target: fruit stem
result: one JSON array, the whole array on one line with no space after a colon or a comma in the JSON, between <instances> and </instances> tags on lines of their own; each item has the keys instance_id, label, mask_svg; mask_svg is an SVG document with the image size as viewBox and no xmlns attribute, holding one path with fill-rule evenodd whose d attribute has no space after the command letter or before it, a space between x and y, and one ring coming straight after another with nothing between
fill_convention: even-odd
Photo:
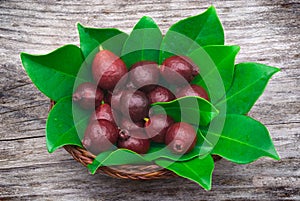
<instances>
[{"instance_id":1,"label":"fruit stem","mask_svg":"<svg viewBox=\"0 0 300 201\"><path fill-rule=\"evenodd\" d=\"M150 119L145 117L144 120L146 122L150 121L148 120Z\"/></svg>"},{"instance_id":2,"label":"fruit stem","mask_svg":"<svg viewBox=\"0 0 300 201\"><path fill-rule=\"evenodd\" d=\"M104 50L101 44L99 47L99 51L100 51Z\"/></svg>"},{"instance_id":3,"label":"fruit stem","mask_svg":"<svg viewBox=\"0 0 300 201\"><path fill-rule=\"evenodd\" d=\"M127 141L125 140L129 139L130 136L129 135L127 130L123 129L119 131L119 136L122 141Z\"/></svg>"}]
</instances>

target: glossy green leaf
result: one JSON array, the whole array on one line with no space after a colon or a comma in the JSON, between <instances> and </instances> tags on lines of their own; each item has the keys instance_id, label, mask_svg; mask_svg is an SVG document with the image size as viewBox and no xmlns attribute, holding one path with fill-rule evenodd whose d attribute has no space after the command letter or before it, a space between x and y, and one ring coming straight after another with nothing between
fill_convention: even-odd
<instances>
[{"instance_id":1,"label":"glossy green leaf","mask_svg":"<svg viewBox=\"0 0 300 201\"><path fill-rule=\"evenodd\" d=\"M163 159L156 160L155 163L160 166L165 168L175 173L180 176L188 179L197 183L205 189L208 190L212 189L211 188L212 178L212 174L214 167L214 163L213 159L209 154L208 156L202 159L198 158L193 158L192 160L181 162L176 162Z\"/></svg>"},{"instance_id":2,"label":"glossy green leaf","mask_svg":"<svg viewBox=\"0 0 300 201\"><path fill-rule=\"evenodd\" d=\"M264 90L268 82L272 75L279 71L280 69L256 63L241 63L236 65L235 70L234 79L231 87L227 93L225 98L215 105L218 107L222 104L227 104L227 114L245 114L249 112L251 108L259 97L260 97Z\"/></svg>"},{"instance_id":3,"label":"glossy green leaf","mask_svg":"<svg viewBox=\"0 0 300 201\"><path fill-rule=\"evenodd\" d=\"M128 36L127 34L117 29L111 28L95 28L85 27L78 23L77 26L79 34L80 40L80 46L82 50L83 54L85 58L92 57L97 51L98 53L98 48L101 44L105 50L106 49L107 49L119 56L121 55L121 50L124 43Z\"/></svg>"},{"instance_id":4,"label":"glossy green leaf","mask_svg":"<svg viewBox=\"0 0 300 201\"><path fill-rule=\"evenodd\" d=\"M66 96L70 96L73 90L73 86L78 72L82 65L83 61L83 57L80 48L74 45L66 45L48 54L44 55L32 55L25 53L21 53L21 57L22 63L28 75L37 88L48 97L53 100L57 101Z\"/></svg>"},{"instance_id":5,"label":"glossy green leaf","mask_svg":"<svg viewBox=\"0 0 300 201\"><path fill-rule=\"evenodd\" d=\"M214 45L224 45L224 34L222 26L220 21L217 15L215 8L212 6L204 12L198 15L184 19L172 25L166 34L162 42L161 47L160 64L167 58L173 55L186 55L193 51L201 46Z\"/></svg>"},{"instance_id":6,"label":"glossy green leaf","mask_svg":"<svg viewBox=\"0 0 300 201\"><path fill-rule=\"evenodd\" d=\"M200 74L193 79L192 83L204 87L209 94L213 104L219 100L224 96L226 92L230 87L232 83L234 72L234 68L235 58L240 49L239 46L227 46L213 45L211 46L207 46L198 49L189 54L189 56L193 61L198 66L200 70Z\"/></svg>"},{"instance_id":7,"label":"glossy green leaf","mask_svg":"<svg viewBox=\"0 0 300 201\"><path fill-rule=\"evenodd\" d=\"M137 154L137 153L127 149L117 149L117 150L105 152L100 153L93 162L92 164L88 165L88 168L93 175L99 167L104 166L124 165L127 164L150 164L149 162L144 159L141 155Z\"/></svg>"},{"instance_id":8,"label":"glossy green leaf","mask_svg":"<svg viewBox=\"0 0 300 201\"><path fill-rule=\"evenodd\" d=\"M152 18L145 16L143 16L135 26L129 37L127 39L122 50L122 59L126 64L128 68L135 63L139 61L145 61L143 60L158 62L159 58L159 50L162 39L162 34L159 28Z\"/></svg>"},{"instance_id":9,"label":"glossy green leaf","mask_svg":"<svg viewBox=\"0 0 300 201\"><path fill-rule=\"evenodd\" d=\"M65 145L76 145L82 148L81 139L84 133L78 133L77 128L86 128L89 120L90 112L84 110L80 108L76 105L72 105L72 97L65 97L56 103L54 107L50 111L47 121L46 130L46 142L48 150L51 153L57 149ZM75 125L73 118L75 114L79 120Z\"/></svg>"},{"instance_id":10,"label":"glossy green leaf","mask_svg":"<svg viewBox=\"0 0 300 201\"><path fill-rule=\"evenodd\" d=\"M96 157L92 163L87 165L88 170L93 174L95 174L98 168L102 166L101 162L110 155L113 151L105 151L107 152L103 152L96 156Z\"/></svg>"},{"instance_id":11,"label":"glossy green leaf","mask_svg":"<svg viewBox=\"0 0 300 201\"><path fill-rule=\"evenodd\" d=\"M219 140L213 149L212 154L219 155L228 160L237 163L241 163L243 164L252 162L257 159L264 156L270 157L279 161L279 157L275 149L268 131L264 125L257 121L247 116L234 114L228 114L226 118L222 133L215 132L212 128L208 131L203 131L207 135L211 135L219 138Z\"/></svg>"},{"instance_id":12,"label":"glossy green leaf","mask_svg":"<svg viewBox=\"0 0 300 201\"><path fill-rule=\"evenodd\" d=\"M157 114L165 113L172 117L176 122L180 122L181 121L189 123L195 125L207 125L212 119L218 115L218 110L209 102L199 97L184 97L168 102L161 102L153 103L151 108L154 113Z\"/></svg>"}]
</instances>

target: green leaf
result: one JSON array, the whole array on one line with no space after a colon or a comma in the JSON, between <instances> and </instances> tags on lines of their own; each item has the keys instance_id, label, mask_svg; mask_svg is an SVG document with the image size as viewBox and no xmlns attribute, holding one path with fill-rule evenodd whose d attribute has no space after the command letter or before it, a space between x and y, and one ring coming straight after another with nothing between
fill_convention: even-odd
<instances>
[{"instance_id":1,"label":"green leaf","mask_svg":"<svg viewBox=\"0 0 300 201\"><path fill-rule=\"evenodd\" d=\"M82 129L85 129L87 125L89 120L90 112L79 108L76 104L72 105L72 97L65 97L56 103L50 112L47 120L46 129L46 142L48 150L51 153L57 149L65 145L76 145L82 148L81 139L83 136ZM74 115L81 120L75 123L73 119L73 115Z\"/></svg>"},{"instance_id":2,"label":"green leaf","mask_svg":"<svg viewBox=\"0 0 300 201\"><path fill-rule=\"evenodd\" d=\"M199 97L184 97L168 102L161 102L153 103L151 108L154 113L157 114L165 113L172 117L176 122L180 122L181 121L196 125L207 125L212 119L218 115L218 111L211 103L206 100Z\"/></svg>"},{"instance_id":3,"label":"green leaf","mask_svg":"<svg viewBox=\"0 0 300 201\"><path fill-rule=\"evenodd\" d=\"M244 114L248 113L256 101L262 94L268 82L272 75L279 71L280 69L256 63L241 63L236 65L234 77L233 82L231 87L227 93L225 98L215 105L219 107L223 104L227 104L227 114Z\"/></svg>"},{"instance_id":4,"label":"green leaf","mask_svg":"<svg viewBox=\"0 0 300 201\"><path fill-rule=\"evenodd\" d=\"M212 189L211 188L212 178L212 174L214 167L214 163L213 159L209 154L208 156L202 159L198 158L195 158L191 160L182 162L176 162L163 159L156 160L155 163L160 166L172 171L178 175L182 177L186 178L197 183L205 189L208 190Z\"/></svg>"},{"instance_id":5,"label":"green leaf","mask_svg":"<svg viewBox=\"0 0 300 201\"><path fill-rule=\"evenodd\" d=\"M104 49L107 49L111 51L115 54L119 56L121 55L121 50L124 43L128 36L127 34L117 29L111 28L95 28L85 27L78 23L77 26L79 34L80 40L80 46L82 50L83 54L85 58L91 57L93 58L95 53L99 51L98 48L100 44L102 45Z\"/></svg>"},{"instance_id":6,"label":"green leaf","mask_svg":"<svg viewBox=\"0 0 300 201\"><path fill-rule=\"evenodd\" d=\"M96 156L96 157L93 161L92 163L87 165L88 170L93 174L95 174L98 168L102 166L101 162L106 158L113 152L111 151L105 151L107 152L103 152Z\"/></svg>"},{"instance_id":7,"label":"green leaf","mask_svg":"<svg viewBox=\"0 0 300 201\"><path fill-rule=\"evenodd\" d=\"M53 100L57 101L64 97L72 94L73 88L74 83L78 72L81 67L83 62L83 58L81 50L77 46L73 45L66 45L48 54L44 55L32 55L25 53L21 53L21 57L22 63L28 75L37 88L48 97Z\"/></svg>"},{"instance_id":8,"label":"green leaf","mask_svg":"<svg viewBox=\"0 0 300 201\"><path fill-rule=\"evenodd\" d=\"M214 45L224 45L224 34L222 26L215 9L212 5L211 7L199 15L187 18L180 21L172 25L166 34L162 42L161 47L160 64L167 58L173 55L186 55L201 46Z\"/></svg>"},{"instance_id":9,"label":"green leaf","mask_svg":"<svg viewBox=\"0 0 300 201\"><path fill-rule=\"evenodd\" d=\"M252 162L259 158L263 156L267 156L277 160L279 160L279 157L275 149L271 139L268 131L264 125L257 121L247 116L234 114L226 115L226 118L222 133L214 132L214 129L210 129L209 131L203 131L204 133L207 132L207 135L211 135L219 138L219 140L213 149L212 154L219 155L228 160L237 163L243 164Z\"/></svg>"},{"instance_id":10,"label":"green leaf","mask_svg":"<svg viewBox=\"0 0 300 201\"><path fill-rule=\"evenodd\" d=\"M122 50L122 59L126 64L128 68L135 63L139 61L145 61L143 60L158 62L159 58L159 50L162 39L162 34L159 28L152 18L145 16L143 16L135 26L129 37L127 39Z\"/></svg>"},{"instance_id":11,"label":"green leaf","mask_svg":"<svg viewBox=\"0 0 300 201\"><path fill-rule=\"evenodd\" d=\"M230 87L232 83L234 72L234 66L235 58L240 49L239 46L227 46L213 45L211 46L207 46L198 49L189 54L189 56L193 61L198 66L200 70L200 74L193 79L192 83L204 87L209 94L213 104L219 100L224 96L226 92Z\"/></svg>"},{"instance_id":12,"label":"green leaf","mask_svg":"<svg viewBox=\"0 0 300 201\"><path fill-rule=\"evenodd\" d=\"M141 155L137 154L137 153L127 149L117 149L117 150L105 152L100 153L95 159L92 164L88 165L88 169L93 175L99 167L104 166L124 165L127 164L150 164L149 162L144 159Z\"/></svg>"},{"instance_id":13,"label":"green leaf","mask_svg":"<svg viewBox=\"0 0 300 201\"><path fill-rule=\"evenodd\" d=\"M175 161L185 161L189 160L198 156L202 156L208 153L204 148L202 145L203 145L204 138L200 130L198 130L197 133L197 141L195 147L188 153L183 155L179 155L173 154L165 144L155 143L151 143L151 146L147 154L143 155L144 159L148 160L149 161L153 161L157 159L163 158Z\"/></svg>"}]
</instances>

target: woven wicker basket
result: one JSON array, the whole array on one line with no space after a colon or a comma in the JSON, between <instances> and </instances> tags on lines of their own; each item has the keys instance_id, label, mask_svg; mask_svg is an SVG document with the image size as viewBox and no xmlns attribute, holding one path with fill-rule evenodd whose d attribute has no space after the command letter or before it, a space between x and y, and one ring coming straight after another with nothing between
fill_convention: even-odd
<instances>
[{"instance_id":1,"label":"woven wicker basket","mask_svg":"<svg viewBox=\"0 0 300 201\"><path fill-rule=\"evenodd\" d=\"M176 177L176 174L168 170L154 164L150 165L122 165L110 167L103 166L97 169L97 173L103 173L112 177L117 178L137 180L144 180L159 179ZM96 156L91 153L85 149L77 146L69 145L65 145L64 149L71 154L74 159L79 162L85 166L92 163ZM214 155L213 156L214 161L220 161L221 157ZM55 102L50 101L50 111L53 106Z\"/></svg>"}]
</instances>

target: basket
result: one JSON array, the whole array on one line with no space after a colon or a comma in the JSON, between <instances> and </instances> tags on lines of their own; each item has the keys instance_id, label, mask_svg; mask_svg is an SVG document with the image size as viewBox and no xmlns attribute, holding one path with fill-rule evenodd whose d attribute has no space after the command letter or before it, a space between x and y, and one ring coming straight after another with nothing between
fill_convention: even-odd
<instances>
[{"instance_id":1,"label":"basket","mask_svg":"<svg viewBox=\"0 0 300 201\"><path fill-rule=\"evenodd\" d=\"M116 178L127 179L138 180L142 180L163 179L177 177L177 175L171 171L168 170L154 164L148 165L122 165L109 167L105 166L98 167L97 173L101 173ZM65 145L63 148L68 152L69 152L74 159L79 162L85 166L92 163L96 156L91 153L85 149L77 146L71 145ZM221 160L221 156L213 155L214 162ZM51 101L49 111L53 106L55 101Z\"/></svg>"}]
</instances>

